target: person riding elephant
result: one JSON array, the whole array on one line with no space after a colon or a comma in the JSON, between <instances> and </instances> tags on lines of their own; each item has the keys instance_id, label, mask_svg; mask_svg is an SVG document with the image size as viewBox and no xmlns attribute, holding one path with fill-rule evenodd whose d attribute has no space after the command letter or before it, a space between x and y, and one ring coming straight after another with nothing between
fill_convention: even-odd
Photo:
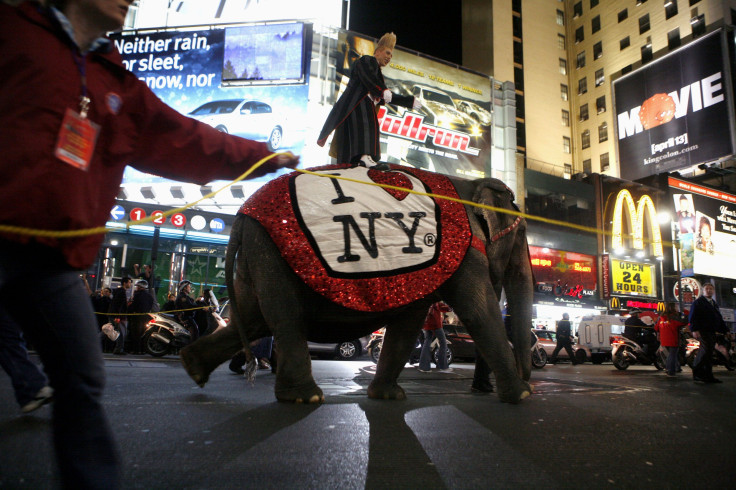
<instances>
[{"instance_id":1,"label":"person riding elephant","mask_svg":"<svg viewBox=\"0 0 736 490\"><path fill-rule=\"evenodd\" d=\"M357 338L386 325L386 332L374 379L368 388L368 397L379 399L404 399L406 394L396 381L413 347L430 305L441 300L450 306L471 335L479 351L494 372L499 399L516 404L532 392L528 382L531 370L530 333L533 285L526 235L526 224L514 202L513 192L496 178L471 181L446 177L417 169L391 165L388 172L351 165L334 165L312 170L326 172L319 175L292 173L271 181L245 202L234 222L226 257L226 273L233 320L228 326L182 349L181 358L186 370L196 383L203 387L213 370L255 339L273 335L278 358L275 394L278 401L319 403L325 398L312 376L307 341L334 342ZM499 304L502 288L507 292L511 339L520 348L511 350ZM393 189L361 184L369 182L391 184Z\"/></svg>"}]
</instances>

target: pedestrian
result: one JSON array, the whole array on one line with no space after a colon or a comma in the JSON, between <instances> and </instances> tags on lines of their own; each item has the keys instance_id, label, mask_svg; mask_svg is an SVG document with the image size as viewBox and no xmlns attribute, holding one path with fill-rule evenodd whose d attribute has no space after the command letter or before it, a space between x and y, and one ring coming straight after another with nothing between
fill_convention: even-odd
<instances>
[{"instance_id":1,"label":"pedestrian","mask_svg":"<svg viewBox=\"0 0 736 490\"><path fill-rule=\"evenodd\" d=\"M24 339L20 328L4 309L0 308L0 365L10 378L16 399L23 413L29 413L52 401L53 391L49 385L47 378L29 358Z\"/></svg>"},{"instance_id":2,"label":"pedestrian","mask_svg":"<svg viewBox=\"0 0 736 490\"><path fill-rule=\"evenodd\" d=\"M140 279L135 284L135 288L132 299L128 307L128 311L129 315L128 320L130 328L129 331L129 343L132 347L131 350L134 354L138 354L142 353L141 338L143 334L145 327L151 316L144 314L153 311L154 300L147 281Z\"/></svg>"},{"instance_id":3,"label":"pedestrian","mask_svg":"<svg viewBox=\"0 0 736 490\"><path fill-rule=\"evenodd\" d=\"M218 179L233 179L270 154L266 144L235 137L182 115L162 102L136 75L126 70L119 52L104 33L120 29L133 0L0 0L0 128L0 147L4 153L0 163L0 227L0 302L38 351L54 392L52 428L56 457L63 488L120 488L120 459L102 403L105 380L105 369L92 304L79 279L79 271L86 270L96 257L105 234L97 230L105 225L128 163L143 172L203 184ZM251 174L251 178L298 164L298 158L287 153L275 156ZM91 231L80 235L50 236L45 232Z\"/></svg>"},{"instance_id":4,"label":"pedestrian","mask_svg":"<svg viewBox=\"0 0 736 490\"><path fill-rule=\"evenodd\" d=\"M113 354L118 355L127 355L125 348L125 341L128 335L128 292L132 286L132 279L127 276L122 276L120 285L114 290L108 313L108 321L113 324L115 328L120 334L117 338Z\"/></svg>"},{"instance_id":5,"label":"pedestrian","mask_svg":"<svg viewBox=\"0 0 736 490\"><path fill-rule=\"evenodd\" d=\"M139 264L134 264L133 269L134 273L133 277L139 279L146 280L155 296L155 291L157 287L153 273L152 266L148 264L144 264L142 270Z\"/></svg>"},{"instance_id":6,"label":"pedestrian","mask_svg":"<svg viewBox=\"0 0 736 490\"><path fill-rule=\"evenodd\" d=\"M443 317L442 313L451 310L444 303L438 302L431 305L430 307L423 326L423 331L424 339L422 345L418 370L421 372L428 372L431 370L432 344L436 337L439 342L439 346L437 354L436 365L440 372L450 372L447 363L447 343L442 321Z\"/></svg>"},{"instance_id":7,"label":"pedestrian","mask_svg":"<svg viewBox=\"0 0 736 490\"><path fill-rule=\"evenodd\" d=\"M668 376L676 376L677 372L681 371L678 358L680 343L680 330L686 323L682 322L675 303L668 303L664 312L660 317L654 327L659 337L660 344L668 350L668 356L666 362L666 372Z\"/></svg>"},{"instance_id":8,"label":"pedestrian","mask_svg":"<svg viewBox=\"0 0 736 490\"><path fill-rule=\"evenodd\" d=\"M162 313L168 313L176 309L176 296L174 293L170 292L168 293L167 294L167 300L164 304L163 306Z\"/></svg>"},{"instance_id":9,"label":"pedestrian","mask_svg":"<svg viewBox=\"0 0 736 490\"><path fill-rule=\"evenodd\" d=\"M176 298L175 307L176 310L183 310L177 312L178 319L190 332L192 337L192 341L196 340L199 336L199 328L195 318L195 314L197 310L198 306L194 299L188 295L192 293L192 283L187 280L182 280L178 286L178 293Z\"/></svg>"},{"instance_id":10,"label":"pedestrian","mask_svg":"<svg viewBox=\"0 0 736 490\"><path fill-rule=\"evenodd\" d=\"M571 326L568 313L563 313L562 320L557 322L556 335L557 344L550 359L550 364L555 364L557 361L557 357L560 351L564 348L572 362L573 366L577 364L572 348Z\"/></svg>"},{"instance_id":11,"label":"pedestrian","mask_svg":"<svg viewBox=\"0 0 736 490\"><path fill-rule=\"evenodd\" d=\"M330 155L337 159L337 163L360 163L364 166L385 170L389 168L386 163L379 163L381 157L377 111L377 106L390 103L404 107L417 109L421 107L419 100L412 96L404 96L393 93L387 88L381 69L390 63L396 42L396 34L387 32L380 38L372 56L366 54L353 63L347 87L333 107L326 120L318 138L318 145L323 147L330 134L335 131L330 149Z\"/></svg>"},{"instance_id":12,"label":"pedestrian","mask_svg":"<svg viewBox=\"0 0 736 490\"><path fill-rule=\"evenodd\" d=\"M92 301L94 311L96 312L96 316L99 328L100 327L109 321L107 315L112 301L112 290L108 287L103 287L100 292L100 294L94 297Z\"/></svg>"},{"instance_id":13,"label":"pedestrian","mask_svg":"<svg viewBox=\"0 0 736 490\"><path fill-rule=\"evenodd\" d=\"M715 290L714 285L706 282L703 287L703 294L692 303L689 317L690 327L694 338L700 342L700 346L692 368L694 381L708 383L722 383L719 379L715 378L712 371L712 363L716 339L716 332L727 333L728 329L720 312L719 306L713 298Z\"/></svg>"}]
</instances>

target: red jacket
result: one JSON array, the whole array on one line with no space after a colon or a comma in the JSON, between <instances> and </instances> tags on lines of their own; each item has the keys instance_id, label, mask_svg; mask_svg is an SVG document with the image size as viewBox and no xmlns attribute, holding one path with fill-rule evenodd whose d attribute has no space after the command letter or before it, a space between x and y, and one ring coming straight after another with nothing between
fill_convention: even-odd
<instances>
[{"instance_id":1,"label":"red jacket","mask_svg":"<svg viewBox=\"0 0 736 490\"><path fill-rule=\"evenodd\" d=\"M672 319L667 319L663 314L654 326L655 331L659 332L661 345L665 347L675 347L679 346L679 330L685 323Z\"/></svg>"},{"instance_id":2,"label":"red jacket","mask_svg":"<svg viewBox=\"0 0 736 490\"><path fill-rule=\"evenodd\" d=\"M424 323L423 330L435 330L443 327L443 317L442 312L448 312L452 310L443 303L438 302L433 304L430 308Z\"/></svg>"},{"instance_id":3,"label":"red jacket","mask_svg":"<svg viewBox=\"0 0 736 490\"><path fill-rule=\"evenodd\" d=\"M182 115L162 102L133 74L124 68L119 53L114 48L108 53L90 53L85 56L88 95L91 99L89 119L100 126L94 155L87 171L77 169L55 158L54 151L65 111L69 108L79 113L79 99L82 92L81 75L75 59L76 48L49 14L34 2L25 2L15 8L0 2L0 142L2 157L0 161L0 223L44 230L74 230L104 226L120 186L125 165L129 164L142 171L169 178L204 184L217 178L228 179L237 177L254 163L270 153L265 144L230 136ZM98 234L74 239L32 238L39 242L61 250L68 264L75 268L85 268L94 260L104 235ZM2 234L3 239L26 242L32 239L20 235ZM273 171L273 166L263 165L254 176Z\"/></svg>"}]
</instances>

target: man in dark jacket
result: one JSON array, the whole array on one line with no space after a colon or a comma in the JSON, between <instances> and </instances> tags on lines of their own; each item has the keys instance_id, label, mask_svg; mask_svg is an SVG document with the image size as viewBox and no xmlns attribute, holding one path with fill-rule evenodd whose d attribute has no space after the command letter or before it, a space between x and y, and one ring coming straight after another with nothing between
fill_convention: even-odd
<instances>
[{"instance_id":1,"label":"man in dark jacket","mask_svg":"<svg viewBox=\"0 0 736 490\"><path fill-rule=\"evenodd\" d=\"M129 305L128 312L134 314L129 317L129 323L130 327L129 334L129 342L132 347L132 351L137 354L142 352L140 341L142 335L146 324L151 317L148 315L142 315L142 313L148 313L152 311L154 303L154 299L151 292L148 288L149 284L146 280L140 280L136 282L132 300Z\"/></svg>"},{"instance_id":2,"label":"man in dark jacket","mask_svg":"<svg viewBox=\"0 0 736 490\"><path fill-rule=\"evenodd\" d=\"M199 328L195 319L196 309L198 306L194 299L189 296L192 291L192 283L186 279L178 285L178 293L175 304L176 310L186 310L177 313L178 317L183 324L190 332L192 336L192 341L196 340L199 336Z\"/></svg>"},{"instance_id":3,"label":"man in dark jacket","mask_svg":"<svg viewBox=\"0 0 736 490\"><path fill-rule=\"evenodd\" d=\"M113 354L118 355L126 355L127 353L124 348L126 339L128 332L128 319L127 315L128 311L128 291L132 285L132 278L125 276L121 280L121 285L113 291L112 299L109 310L109 320L120 333L117 339Z\"/></svg>"},{"instance_id":4,"label":"man in dark jacket","mask_svg":"<svg viewBox=\"0 0 736 490\"><path fill-rule=\"evenodd\" d=\"M323 146L331 133L335 130L330 155L336 158L338 163L355 163L362 162L364 166L377 168L382 170L389 169L386 164L378 164L381 157L377 113L377 105L388 103L416 109L422 106L413 96L403 96L395 94L388 90L382 74L381 69L390 63L397 37L392 33L387 33L379 40L373 56L367 55L361 57L354 63L347 88L337 101L327 118L318 139L318 145Z\"/></svg>"},{"instance_id":5,"label":"man in dark jacket","mask_svg":"<svg viewBox=\"0 0 736 490\"><path fill-rule=\"evenodd\" d=\"M713 298L715 289L713 284L707 283L703 287L703 295L697 298L691 305L689 320L693 337L700 341L700 347L692 368L694 381L708 383L720 383L721 381L713 376L712 369L712 360L715 348L716 332L726 333L728 329L719 310L719 306Z\"/></svg>"},{"instance_id":6,"label":"man in dark jacket","mask_svg":"<svg viewBox=\"0 0 736 490\"><path fill-rule=\"evenodd\" d=\"M572 348L571 333L571 326L568 313L563 313L563 319L558 322L556 332L557 345L550 359L550 364L555 364L560 350L564 348L572 362L573 365L577 364Z\"/></svg>"}]
</instances>

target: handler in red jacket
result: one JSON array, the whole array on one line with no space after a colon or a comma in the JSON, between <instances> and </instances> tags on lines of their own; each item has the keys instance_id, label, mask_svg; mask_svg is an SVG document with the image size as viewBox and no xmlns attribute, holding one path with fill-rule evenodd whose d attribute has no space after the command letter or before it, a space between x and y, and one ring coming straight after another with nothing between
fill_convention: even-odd
<instances>
[{"instance_id":1,"label":"handler in red jacket","mask_svg":"<svg viewBox=\"0 0 736 490\"><path fill-rule=\"evenodd\" d=\"M0 224L7 228L0 230L0 306L12 315L39 352L54 391L53 437L62 483L65 488L119 488L120 480L118 455L101 401L104 384L104 364L98 341L97 323L77 271L87 267L95 259L104 234L64 238L11 233L7 225L44 230L80 230L104 226L127 165L164 177L201 183L236 177L269 153L265 144L230 136L182 115L159 100L138 78L123 67L121 56L103 33L121 28L132 0L71 0L33 1L1 0L0 5L0 144ZM283 167L295 167L299 159L288 153L272 158L254 174L261 175Z\"/></svg>"},{"instance_id":2,"label":"handler in red jacket","mask_svg":"<svg viewBox=\"0 0 736 490\"><path fill-rule=\"evenodd\" d=\"M668 355L666 363L666 372L668 376L675 376L677 372L681 370L678 358L678 352L680 340L680 328L687 323L680 321L680 316L677 311L675 303L668 303L665 312L661 315L654 328L659 336L660 344L668 349Z\"/></svg>"},{"instance_id":3,"label":"handler in red jacket","mask_svg":"<svg viewBox=\"0 0 736 490\"><path fill-rule=\"evenodd\" d=\"M421 372L429 372L431 368L431 345L435 337L439 340L439 347L437 355L437 367L440 371L444 371L448 370L447 359L447 343L443 327L443 312L447 312L451 311L449 307L442 302L438 302L431 305L424 323L423 330L424 339L420 355L420 360L418 370Z\"/></svg>"}]
</instances>

